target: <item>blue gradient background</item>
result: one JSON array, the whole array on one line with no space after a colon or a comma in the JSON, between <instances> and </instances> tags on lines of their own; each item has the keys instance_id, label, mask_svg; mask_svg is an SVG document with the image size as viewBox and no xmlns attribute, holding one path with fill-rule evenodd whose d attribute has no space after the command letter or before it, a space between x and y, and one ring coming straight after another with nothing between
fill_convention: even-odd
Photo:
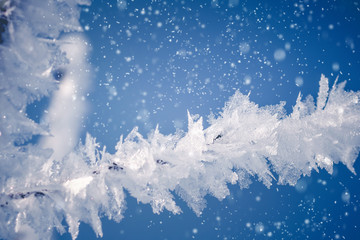
<instances>
[{"instance_id":1,"label":"blue gradient background","mask_svg":"<svg viewBox=\"0 0 360 240\"><path fill-rule=\"evenodd\" d=\"M340 81L347 81L347 90L360 90L360 2L347 0L261 1L240 1L235 0L217 1L163 1L127 0L126 9L119 9L116 1L97 0L89 7L82 10L81 21L92 49L89 61L93 67L92 89L89 94L90 110L82 132L88 132L111 152L122 134L126 136L133 127L138 126L144 136L159 123L161 133L172 133L187 126L186 111L206 117L212 112L216 115L230 96L238 89L245 94L251 91L250 99L261 106L286 101L286 109L290 113L300 90L304 96L311 94L316 97L321 73L325 74L332 84L338 75ZM360 239L359 177L353 174L342 165L336 165L331 176L323 170L301 179L296 187L274 185L269 189L255 180L249 189L240 190L238 186L229 186L232 194L221 202L213 197L207 197L208 205L201 216L197 217L180 198L176 200L184 212L180 215L174 215L166 211L159 215L153 214L150 206L139 203L127 194L127 209L121 222L117 223L103 219L104 239L316 239ZM95 234L88 225L81 223L79 239L96 239ZM274 60L274 54L279 48L286 52L286 57L280 61ZM70 234L54 235L58 239L71 239ZM358 159L355 165L356 173L360 172L360 164ZM303 84L296 84L295 79L301 77Z\"/></svg>"}]
</instances>

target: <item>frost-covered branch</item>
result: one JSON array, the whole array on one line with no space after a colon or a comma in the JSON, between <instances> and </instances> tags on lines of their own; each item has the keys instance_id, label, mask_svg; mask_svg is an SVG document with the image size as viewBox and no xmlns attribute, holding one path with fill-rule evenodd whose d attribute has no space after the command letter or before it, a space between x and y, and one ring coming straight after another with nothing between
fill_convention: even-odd
<instances>
[{"instance_id":1,"label":"frost-covered branch","mask_svg":"<svg viewBox=\"0 0 360 240\"><path fill-rule=\"evenodd\" d=\"M76 239L80 220L90 224L98 236L102 236L100 216L104 215L119 222L125 207L124 188L139 201L151 205L155 214L166 209L176 214L182 212L174 200L174 192L186 201L196 214L200 214L206 204L204 197L209 193L222 201L229 193L228 184L238 184L241 188L248 187L252 179L257 178L269 187L274 182L294 185L302 175L310 175L311 171L323 168L332 173L333 163L342 162L354 173L353 165L360 145L359 128L360 124L359 93L344 91L345 82L333 86L330 92L320 90L316 105L310 96L303 101L300 94L291 115L284 115L283 104L272 106L260 107L249 100L249 96L237 92L225 106L219 117L211 119L209 128L203 129L202 119L188 115L188 131L171 135L162 135L157 128L145 139L135 128L125 139L121 138L113 155L99 149L99 144L88 134L86 141L62 160L54 163L51 174L37 177L37 181L28 178L24 179L27 186L13 184L9 186L17 178L14 177L6 183L1 205L8 218L13 219L14 231L21 226L26 226L41 236L47 233L49 227L56 227L61 233L65 231L60 223L65 218L72 236ZM324 86L328 81L323 75L319 85ZM39 214L47 221L34 221ZM10 227L8 222L2 227Z\"/></svg>"}]
</instances>

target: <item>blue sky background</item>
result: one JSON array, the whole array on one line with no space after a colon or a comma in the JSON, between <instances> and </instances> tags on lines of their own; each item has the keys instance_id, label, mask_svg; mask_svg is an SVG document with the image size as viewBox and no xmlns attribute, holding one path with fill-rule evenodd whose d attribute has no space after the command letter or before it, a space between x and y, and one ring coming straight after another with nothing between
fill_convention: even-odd
<instances>
[{"instance_id":1,"label":"blue sky background","mask_svg":"<svg viewBox=\"0 0 360 240\"><path fill-rule=\"evenodd\" d=\"M239 90L243 93L251 92L250 99L262 106L287 101L286 109L290 112L300 90L304 96L310 94L316 97L320 75L325 74L332 84L338 75L340 81L347 81L347 89L360 90L360 66L360 2L347 0L331 1L314 0L294 1L242 1L238 0L214 1L144 1L140 0L106 1L99 0L82 10L81 21L92 49L89 61L93 68L92 88L88 95L90 109L83 128L84 136L87 131L112 153L121 135L126 135L137 125L144 136L159 123L161 133L172 133L179 129L186 130L187 122L186 111L203 116L219 112L229 97ZM351 174L344 165L336 165L332 176L323 171L300 180L296 187L274 185L269 189L254 180L249 189L241 190L236 186L231 186L231 195L221 202L212 197L207 197L208 205L202 216L197 217L181 199L176 199L184 212L179 216L166 212L156 216L148 205L137 204L136 200L128 196L125 217L119 224L103 219L104 239L314 239L360 239L359 186L359 176ZM81 223L79 239L96 239L95 235L89 226ZM56 235L56 239L72 239L68 233L62 236ZM356 173L360 173L360 166L358 160L355 164Z\"/></svg>"}]
</instances>

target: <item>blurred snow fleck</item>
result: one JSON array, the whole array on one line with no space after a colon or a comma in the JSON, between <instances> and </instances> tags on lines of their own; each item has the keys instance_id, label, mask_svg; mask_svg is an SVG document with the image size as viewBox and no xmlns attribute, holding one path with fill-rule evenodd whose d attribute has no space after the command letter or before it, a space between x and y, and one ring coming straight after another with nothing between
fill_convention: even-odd
<instances>
[{"instance_id":1,"label":"blurred snow fleck","mask_svg":"<svg viewBox=\"0 0 360 240\"><path fill-rule=\"evenodd\" d=\"M296 191L298 191L300 193L304 193L307 189L307 183L305 179L301 179L296 183L295 187Z\"/></svg>"},{"instance_id":2,"label":"blurred snow fleck","mask_svg":"<svg viewBox=\"0 0 360 240\"><path fill-rule=\"evenodd\" d=\"M127 0L117 0L117 5L118 9L122 11L127 9Z\"/></svg>"},{"instance_id":3,"label":"blurred snow fleck","mask_svg":"<svg viewBox=\"0 0 360 240\"><path fill-rule=\"evenodd\" d=\"M116 87L114 86L109 86L108 88L109 94L109 98L111 98L111 99L116 96L117 96L118 93Z\"/></svg>"},{"instance_id":4,"label":"blurred snow fleck","mask_svg":"<svg viewBox=\"0 0 360 240\"><path fill-rule=\"evenodd\" d=\"M211 0L211 7L215 8L219 7L219 0Z\"/></svg>"},{"instance_id":5,"label":"blurred snow fleck","mask_svg":"<svg viewBox=\"0 0 360 240\"><path fill-rule=\"evenodd\" d=\"M249 43L245 42L241 43L240 42L239 49L241 54L246 54L250 51L250 47Z\"/></svg>"},{"instance_id":6,"label":"blurred snow fleck","mask_svg":"<svg viewBox=\"0 0 360 240\"><path fill-rule=\"evenodd\" d=\"M173 122L175 129L183 129L184 127L184 122L181 120L174 120Z\"/></svg>"},{"instance_id":7,"label":"blurred snow fleck","mask_svg":"<svg viewBox=\"0 0 360 240\"><path fill-rule=\"evenodd\" d=\"M252 80L251 76L248 75L244 77L244 81L243 84L246 85L250 85Z\"/></svg>"},{"instance_id":8,"label":"blurred snow fleck","mask_svg":"<svg viewBox=\"0 0 360 240\"><path fill-rule=\"evenodd\" d=\"M286 56L286 54L285 50L281 49L277 49L274 53L274 59L279 62L285 60Z\"/></svg>"},{"instance_id":9,"label":"blurred snow fleck","mask_svg":"<svg viewBox=\"0 0 360 240\"><path fill-rule=\"evenodd\" d=\"M350 201L351 196L349 192L348 191L344 191L341 196L342 201L346 203L349 203Z\"/></svg>"},{"instance_id":10,"label":"blurred snow fleck","mask_svg":"<svg viewBox=\"0 0 360 240\"><path fill-rule=\"evenodd\" d=\"M300 76L299 76L295 78L295 85L298 87L304 86L303 85L304 82L302 77Z\"/></svg>"},{"instance_id":11,"label":"blurred snow fleck","mask_svg":"<svg viewBox=\"0 0 360 240\"><path fill-rule=\"evenodd\" d=\"M255 230L257 234L258 232L258 234L263 232L265 229L265 227L263 223L260 222L255 225Z\"/></svg>"},{"instance_id":12,"label":"blurred snow fleck","mask_svg":"<svg viewBox=\"0 0 360 240\"><path fill-rule=\"evenodd\" d=\"M239 5L240 0L229 0L228 6L231 8L235 7Z\"/></svg>"},{"instance_id":13,"label":"blurred snow fleck","mask_svg":"<svg viewBox=\"0 0 360 240\"><path fill-rule=\"evenodd\" d=\"M128 57L124 57L125 61L128 62L132 61L133 58L130 56L126 56Z\"/></svg>"},{"instance_id":14,"label":"blurred snow fleck","mask_svg":"<svg viewBox=\"0 0 360 240\"><path fill-rule=\"evenodd\" d=\"M340 70L340 66L339 63L335 62L332 64L332 69L335 73L336 72Z\"/></svg>"},{"instance_id":15,"label":"blurred snow fleck","mask_svg":"<svg viewBox=\"0 0 360 240\"><path fill-rule=\"evenodd\" d=\"M289 51L291 49L291 45L288 41L285 45L285 50Z\"/></svg>"}]
</instances>

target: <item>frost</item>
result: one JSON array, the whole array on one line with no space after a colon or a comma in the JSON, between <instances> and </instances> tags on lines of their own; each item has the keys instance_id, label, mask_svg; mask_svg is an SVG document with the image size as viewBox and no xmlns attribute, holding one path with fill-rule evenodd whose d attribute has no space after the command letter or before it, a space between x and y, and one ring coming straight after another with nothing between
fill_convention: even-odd
<instances>
[{"instance_id":1,"label":"frost","mask_svg":"<svg viewBox=\"0 0 360 240\"><path fill-rule=\"evenodd\" d=\"M328 97L329 86L328 79L323 75L321 76L320 85L320 89L318 94L317 103L317 110L320 110L324 108Z\"/></svg>"},{"instance_id":2,"label":"frost","mask_svg":"<svg viewBox=\"0 0 360 240\"><path fill-rule=\"evenodd\" d=\"M71 194L76 195L77 195L85 189L86 189L87 185L89 185L93 179L93 177L89 176L84 176L86 177L82 177L75 179L66 181L63 185L63 186L69 190ZM83 194L84 197L87 195Z\"/></svg>"},{"instance_id":3,"label":"frost","mask_svg":"<svg viewBox=\"0 0 360 240\"><path fill-rule=\"evenodd\" d=\"M66 222L73 239L78 236L80 222L90 223L97 236L102 236L101 215L120 222L126 205L124 189L140 202L150 204L155 214L166 210L178 214L181 210L175 201L174 193L180 196L198 216L206 206L205 195L211 195L221 200L230 194L228 184L238 184L240 188L249 187L251 181L258 180L270 188L273 183L296 185L301 177L323 168L332 174L334 164L342 163L355 174L353 166L358 155L360 144L360 123L359 92L344 91L345 83L335 83L330 89L327 77L321 76L319 93L316 101L310 96L304 99L299 94L292 113L286 116L283 101L276 105L260 107L250 100L250 96L237 92L231 97L217 117L209 117L209 127L204 128L202 116L188 114L188 130L166 135L162 134L157 127L144 137L135 127L127 137L121 136L113 154L108 153L91 135L87 135L84 143L78 143L79 135L78 130L87 107L82 98L86 90L87 69L86 60L87 46L86 41L80 34L63 34L72 31L81 31L77 3L88 5L88 1L47 1L41 4L37 1L27 1L25 5L15 0L6 2L6 10L2 13L9 21L3 44L0 45L0 57L4 60L0 68L0 103L2 108L0 122L0 187L0 239L49 239L54 228L62 234L66 231L62 223ZM41 123L36 123L26 116L26 106L33 101L52 94L52 103ZM267 228L263 223L256 223L255 230L260 234ZM27 142L37 134L42 138L38 144ZM349 201L350 193L344 192L341 197L345 203ZM126 8L126 1L117 1L119 9ZM306 183L301 182L296 186L300 192L306 187ZM51 76L63 68L57 79ZM280 54L279 61L286 57ZM45 25L43 19L44 15L47 20ZM238 1L231 1L235 6ZM49 21L53 27L49 28Z\"/></svg>"}]
</instances>

